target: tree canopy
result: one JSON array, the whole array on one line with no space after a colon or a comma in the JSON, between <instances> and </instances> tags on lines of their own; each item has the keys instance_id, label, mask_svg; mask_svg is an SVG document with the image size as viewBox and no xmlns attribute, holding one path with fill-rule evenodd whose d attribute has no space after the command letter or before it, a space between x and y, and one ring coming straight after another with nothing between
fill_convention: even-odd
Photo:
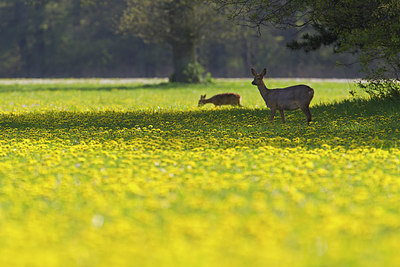
<instances>
[{"instance_id":1,"label":"tree canopy","mask_svg":"<svg viewBox=\"0 0 400 267\"><path fill-rule=\"evenodd\" d=\"M196 49L202 40L212 38L218 35L219 39L234 32L232 29L234 25L230 25L229 32L226 26L226 18L218 13L210 4L202 0L161 0L157 1L147 0L127 0L127 7L124 11L120 21L119 28L122 32L132 34L141 38L146 41L150 42L167 43L172 47L172 51L174 68L174 73L171 77L171 81L186 82L196 82L200 80L199 74L200 74Z\"/></svg>"},{"instance_id":2,"label":"tree canopy","mask_svg":"<svg viewBox=\"0 0 400 267\"><path fill-rule=\"evenodd\" d=\"M393 79L400 80L400 2L396 0L288 0L274 0L270 1L256 0L215 0L221 8L230 9L230 17L244 22L251 26L258 27L268 24L283 28L297 28L302 34L300 38L289 43L288 46L293 49L302 49L308 52L318 49L322 46L332 45L335 52L346 52L357 53L367 75L371 79Z\"/></svg>"},{"instance_id":3,"label":"tree canopy","mask_svg":"<svg viewBox=\"0 0 400 267\"><path fill-rule=\"evenodd\" d=\"M0 77L165 77L174 72L173 53L172 46L164 39L154 39L133 33L133 28L123 32L119 25L125 20L124 11L128 12L128 0L104 0L100 1L90 0L37 0L33 1L19 0L0 0ZM267 66L272 77L334 77L351 78L359 75L356 67L339 68L334 65L336 61L347 62L351 61L351 55L334 55L325 47L315 53L293 52L285 48L285 44L299 33L294 30L283 31L268 27L260 28L261 36L254 29L247 27L236 27L232 21L227 21L225 15L217 16L213 6L198 2L200 8L208 7L209 16L202 15L201 10L196 10L196 15L210 22L217 21L199 29L194 50L196 60L215 77L246 77L250 75L249 71L250 67L260 69ZM136 6L131 3L131 7L142 10L148 1L138 1ZM174 28L175 33L174 40L180 40L184 35ZM182 16L177 15L177 23L184 20ZM140 30L150 30L147 25ZM158 4L163 1L154 1ZM192 73L197 70L192 68ZM161 29L167 31L167 27Z\"/></svg>"}]
</instances>

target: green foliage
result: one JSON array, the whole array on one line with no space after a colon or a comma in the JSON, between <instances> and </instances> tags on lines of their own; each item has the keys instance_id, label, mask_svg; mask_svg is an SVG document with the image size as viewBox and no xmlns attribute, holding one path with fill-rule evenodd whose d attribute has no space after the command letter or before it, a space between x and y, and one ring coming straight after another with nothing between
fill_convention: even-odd
<instances>
[{"instance_id":1,"label":"green foliage","mask_svg":"<svg viewBox=\"0 0 400 267\"><path fill-rule=\"evenodd\" d=\"M366 77L374 88L386 88L391 80L399 81L400 73L400 5L398 0L345 0L333 1L329 0L307 1L264 1L254 0L245 2L238 0L229 1L221 0L216 0L220 5L231 7L231 11L235 16L243 19L249 23L258 27L269 23L275 26L300 28L304 33L300 38L289 43L288 46L293 49L303 49L308 52L318 49L322 46L333 45L336 52L350 52L358 54ZM383 67L385 71L367 71L374 68L378 64ZM376 80L385 80L381 85L377 86Z\"/></svg>"},{"instance_id":2,"label":"green foliage","mask_svg":"<svg viewBox=\"0 0 400 267\"><path fill-rule=\"evenodd\" d=\"M0 77L166 77L173 72L175 67L172 57L173 52L166 39L158 40L136 36L132 28L123 35L115 33L120 25L124 11L129 12L125 0L104 0L100 1L88 0L27 1L23 0L2 0L0 6ZM358 75L356 68L348 69L333 68L336 61L347 62L352 60L348 55L332 56L328 50L324 49L315 54L293 53L287 51L284 44L297 35L295 31L282 32L271 28L263 28L259 37L255 29L235 27L235 23L226 21L224 16L216 16L216 10L210 11L211 6L199 1L188 1L199 6L187 19L177 15L175 25L185 19L185 23L168 28L161 26L157 28L162 34L174 30L174 40L183 39L185 35L178 32L183 32L188 19L192 18L196 19L196 25L201 26L196 33L195 53L190 58L190 64L199 61L205 69L215 77L248 77L250 67L269 68L271 76L298 77L354 77ZM149 1L136 1L132 7L142 11L147 6L173 1ZM150 24L135 28L151 34ZM162 11L156 6L154 15ZM160 41L161 43L145 43L144 40L151 42ZM149 20L151 16L147 14L143 18ZM133 21L128 21L126 25L133 25ZM153 21L154 26L162 22ZM135 18L142 20L141 16Z\"/></svg>"},{"instance_id":3,"label":"green foliage","mask_svg":"<svg viewBox=\"0 0 400 267\"><path fill-rule=\"evenodd\" d=\"M104 69L121 71L126 65L126 59L132 56L133 51L137 49L136 44L128 46L127 42L133 42L132 38L115 36L111 21L113 14L117 14L122 0L117 0L107 6L103 1L100 8L94 8L88 5L81 5L81 0L39 1L27 1L17 0L7 2L0 5L0 15L2 19L0 23L0 59L0 76L5 77L21 76L25 77L74 76L90 76L94 73L101 73Z\"/></svg>"},{"instance_id":4,"label":"green foliage","mask_svg":"<svg viewBox=\"0 0 400 267\"><path fill-rule=\"evenodd\" d=\"M205 73L205 69L204 68L200 63L196 62L195 63L191 63L185 68L183 72L184 76L185 77L183 81L179 81L179 82L190 83L209 83L213 81L213 80L210 73ZM171 82L177 82L175 73L173 73L169 78L170 83Z\"/></svg>"},{"instance_id":5,"label":"green foliage","mask_svg":"<svg viewBox=\"0 0 400 267\"><path fill-rule=\"evenodd\" d=\"M373 98L394 98L398 100L400 99L400 85L398 81L397 80L383 79L378 80L376 79L368 79L366 83L360 82L359 83L360 88L364 89L366 93L367 93Z\"/></svg>"},{"instance_id":6,"label":"green foliage","mask_svg":"<svg viewBox=\"0 0 400 267\"><path fill-rule=\"evenodd\" d=\"M359 86L367 92L372 98L395 98L399 99L400 95L400 51L396 51L396 49L385 49L385 51L380 51L374 50L374 52L364 53L360 57L362 61L363 71L366 75L365 82L360 82ZM381 56L374 53L381 53Z\"/></svg>"},{"instance_id":7,"label":"green foliage","mask_svg":"<svg viewBox=\"0 0 400 267\"><path fill-rule=\"evenodd\" d=\"M198 83L202 81L203 79L203 75L205 71L203 67L199 63L195 62L197 63L190 63L183 72L186 77L186 81L190 83Z\"/></svg>"},{"instance_id":8,"label":"green foliage","mask_svg":"<svg viewBox=\"0 0 400 267\"><path fill-rule=\"evenodd\" d=\"M128 6L124 11L119 23L119 30L124 33L131 34L149 42L163 42L169 44L172 48L174 72L170 77L172 81L183 82L192 82L196 83L201 81L204 70L196 61L197 60L196 49L202 40L212 38L218 34L220 39L228 33L234 31L226 31L228 27L225 22L225 17L217 13L212 4L197 0L174 0L176 1L164 0L159 1L127 0Z\"/></svg>"}]
</instances>

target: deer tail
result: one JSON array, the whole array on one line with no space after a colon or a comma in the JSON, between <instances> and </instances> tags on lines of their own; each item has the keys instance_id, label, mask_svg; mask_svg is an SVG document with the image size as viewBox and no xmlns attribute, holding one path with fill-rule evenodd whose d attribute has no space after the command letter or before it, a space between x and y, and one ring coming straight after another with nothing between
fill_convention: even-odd
<instances>
[{"instance_id":1,"label":"deer tail","mask_svg":"<svg viewBox=\"0 0 400 267\"><path fill-rule=\"evenodd\" d=\"M314 95L314 89L310 87L309 86L308 93L311 98L312 99Z\"/></svg>"}]
</instances>

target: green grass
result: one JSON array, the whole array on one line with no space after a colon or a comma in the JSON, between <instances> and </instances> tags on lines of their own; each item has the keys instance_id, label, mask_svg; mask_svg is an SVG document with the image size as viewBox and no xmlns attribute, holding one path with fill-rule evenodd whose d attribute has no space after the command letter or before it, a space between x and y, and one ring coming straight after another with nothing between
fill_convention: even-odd
<instances>
[{"instance_id":1,"label":"green grass","mask_svg":"<svg viewBox=\"0 0 400 267\"><path fill-rule=\"evenodd\" d=\"M0 109L7 112L26 110L32 111L55 110L84 111L91 110L95 111L109 109L121 111L144 109L178 109L185 110L196 107L201 94L205 93L209 96L223 92L235 92L242 95L244 107L253 108L264 108L265 104L260 96L256 87L251 84L251 79L227 80L222 80L215 84L204 85L170 84L165 82L153 84L146 81L133 82L128 83L123 80L105 80L109 82L98 80L67 80L50 80L51 82L33 82L29 80L22 80L18 82L11 80L4 80L0 87L0 93L6 94L7 98L0 102ZM307 83L316 90L312 105L343 100L349 96L349 90L357 90L356 86L347 82L339 83L318 81ZM299 81L274 80L266 82L269 87L284 87ZM213 108L211 106L205 108Z\"/></svg>"},{"instance_id":2,"label":"green grass","mask_svg":"<svg viewBox=\"0 0 400 267\"><path fill-rule=\"evenodd\" d=\"M315 94L311 107L313 122L308 126L305 117L300 111L287 112L287 123L283 124L278 116L269 123L269 113L256 87L252 86L250 80L218 80L215 84L201 85L170 84L149 80L132 81L116 80L54 80L37 83L33 81L9 80L0 83L0 264L6 266L16 265L41 266L154 266L261 266L272 265L321 266L397 266L400 262L398 254L400 233L399 207L400 199L400 150L399 146L400 106L393 100L372 101L359 92L363 98L351 99L348 90L358 90L353 84L328 81L301 81L271 80L266 83L272 87L282 87L297 83L306 83L314 88ZM197 104L200 94L212 95L224 92L235 92L242 95L245 108L205 106L198 109Z\"/></svg>"}]
</instances>

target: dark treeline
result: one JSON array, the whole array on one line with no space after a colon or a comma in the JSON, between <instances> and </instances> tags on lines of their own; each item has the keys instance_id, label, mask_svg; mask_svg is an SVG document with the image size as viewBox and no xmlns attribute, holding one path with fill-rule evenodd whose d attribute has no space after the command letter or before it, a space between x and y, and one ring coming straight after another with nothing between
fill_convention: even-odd
<instances>
[{"instance_id":1,"label":"dark treeline","mask_svg":"<svg viewBox=\"0 0 400 267\"><path fill-rule=\"evenodd\" d=\"M146 43L138 37L119 33L116 24L125 7L124 0L106 1L99 1L100 4L93 5L81 0L40 0L36 1L16 0L0 0L0 77L168 77L173 71L171 47L166 44L158 44ZM322 48L318 52L310 53L289 50L285 45L299 34L295 30L285 31L263 27L260 35L256 29L243 27L229 38L206 40L198 44L197 49L198 60L213 77L244 77L251 76L249 69L253 67L257 69L267 67L270 77L327 77L352 78L360 76L357 64L342 66L337 65L354 63L355 59L351 54L343 55L333 54L330 48ZM237 27L232 23L232 29Z\"/></svg>"}]
</instances>

